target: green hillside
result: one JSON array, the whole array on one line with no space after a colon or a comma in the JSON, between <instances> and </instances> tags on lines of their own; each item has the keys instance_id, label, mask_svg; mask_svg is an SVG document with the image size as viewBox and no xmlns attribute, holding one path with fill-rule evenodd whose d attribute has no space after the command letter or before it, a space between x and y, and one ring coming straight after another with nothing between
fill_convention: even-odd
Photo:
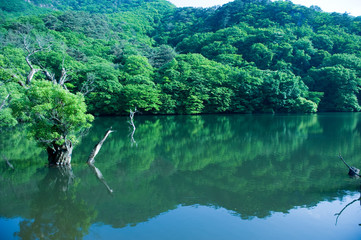
<instances>
[{"instance_id":1,"label":"green hillside","mask_svg":"<svg viewBox=\"0 0 361 240\"><path fill-rule=\"evenodd\" d=\"M47 80L46 71L57 79L62 77L62 71L66 70L67 76L65 86L72 93L80 92L84 94L89 112L95 115L123 115L136 106L144 114L180 114L282 112L353 111L360 111L361 59L361 18L337 13L326 13L317 7L307 8L287 1L249 0L237 0L219 7L207 8L177 8L165 0L120 0L116 1L102 0L59 0L55 1L43 0L23 1L0 1L0 81L0 103L4 101L8 104L0 110L0 118L9 123L14 122L12 111L12 100L25 94L17 82L26 82L31 69L25 58L31 51L39 49L28 57L34 69L41 69L33 75L34 81Z\"/></svg>"}]
</instances>

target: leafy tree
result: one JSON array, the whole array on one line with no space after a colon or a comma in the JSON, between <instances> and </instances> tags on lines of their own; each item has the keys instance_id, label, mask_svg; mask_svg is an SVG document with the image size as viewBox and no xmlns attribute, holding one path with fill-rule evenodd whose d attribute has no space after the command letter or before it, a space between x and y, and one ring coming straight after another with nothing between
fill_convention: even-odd
<instances>
[{"instance_id":1,"label":"leafy tree","mask_svg":"<svg viewBox=\"0 0 361 240\"><path fill-rule=\"evenodd\" d=\"M359 91L360 80L356 76L355 70L351 70L339 65L336 66L329 67L325 67L318 69L313 69L310 71L310 75L315 83L315 90L320 92L324 92L324 96L320 103L320 109L326 111L334 110L339 111L360 111L360 106L358 102L357 95Z\"/></svg>"},{"instance_id":2,"label":"leafy tree","mask_svg":"<svg viewBox=\"0 0 361 240\"><path fill-rule=\"evenodd\" d=\"M93 74L94 80L93 86L94 88L85 98L87 103L89 106L89 111L97 115L106 115L119 113L121 112L120 99L120 95L123 87L118 78L119 73L112 64L99 58L92 58L90 63L83 71ZM82 87L86 83L86 76L82 81ZM78 87L80 91L81 87Z\"/></svg>"},{"instance_id":3,"label":"leafy tree","mask_svg":"<svg viewBox=\"0 0 361 240\"><path fill-rule=\"evenodd\" d=\"M154 86L142 84L141 85L129 84L122 89L122 94L123 98L122 99L124 105L124 111L129 111L127 110L132 109L135 107L141 111L148 112L158 112L160 108L161 103L160 98L160 91Z\"/></svg>"},{"instance_id":4,"label":"leafy tree","mask_svg":"<svg viewBox=\"0 0 361 240\"><path fill-rule=\"evenodd\" d=\"M266 46L261 43L256 43L251 46L251 47L249 55L248 60L252 62L255 62L258 67L262 69L265 69L269 67L272 61L274 53L266 47Z\"/></svg>"},{"instance_id":5,"label":"leafy tree","mask_svg":"<svg viewBox=\"0 0 361 240\"><path fill-rule=\"evenodd\" d=\"M12 110L10 106L11 102L18 99L22 97L23 93L22 89L16 82L15 76L11 74L11 70L1 67L0 70L0 128L7 127L13 127L17 124L17 120L12 114ZM0 55L0 66L6 66L3 60L2 55Z\"/></svg>"},{"instance_id":6,"label":"leafy tree","mask_svg":"<svg viewBox=\"0 0 361 240\"><path fill-rule=\"evenodd\" d=\"M164 65L172 60L176 55L176 54L175 50L171 47L167 45L162 45L152 50L148 57L149 61L149 62L153 67L158 68L162 67Z\"/></svg>"},{"instance_id":7,"label":"leafy tree","mask_svg":"<svg viewBox=\"0 0 361 240\"><path fill-rule=\"evenodd\" d=\"M31 134L39 144L47 148L49 155L49 162L54 163L69 164L71 160L71 155L73 146L77 141L80 132L85 128L90 127L90 123L93 119L92 115L86 113L86 107L83 96L79 93L75 95L67 91L60 86L47 81L35 81L30 88L26 90L26 94L23 98L12 101L11 106L15 117L30 123Z\"/></svg>"}]
</instances>

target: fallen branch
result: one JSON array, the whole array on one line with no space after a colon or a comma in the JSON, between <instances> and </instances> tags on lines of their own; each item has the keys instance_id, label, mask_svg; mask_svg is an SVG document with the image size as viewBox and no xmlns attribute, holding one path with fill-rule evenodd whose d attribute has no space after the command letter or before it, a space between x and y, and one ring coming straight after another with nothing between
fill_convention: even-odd
<instances>
[{"instance_id":1,"label":"fallen branch","mask_svg":"<svg viewBox=\"0 0 361 240\"><path fill-rule=\"evenodd\" d=\"M93 164L95 160L96 155L98 154L105 140L106 140L110 133L115 132L110 128L106 133L101 141L96 145L95 146L93 150L88 159L87 163L89 164Z\"/></svg>"},{"instance_id":2,"label":"fallen branch","mask_svg":"<svg viewBox=\"0 0 361 240\"><path fill-rule=\"evenodd\" d=\"M351 176L356 176L361 177L360 173L359 175L360 171L360 170L347 164L346 162L341 155L340 153L339 156L339 157L343 162L349 169L349 171L348 175Z\"/></svg>"}]
</instances>

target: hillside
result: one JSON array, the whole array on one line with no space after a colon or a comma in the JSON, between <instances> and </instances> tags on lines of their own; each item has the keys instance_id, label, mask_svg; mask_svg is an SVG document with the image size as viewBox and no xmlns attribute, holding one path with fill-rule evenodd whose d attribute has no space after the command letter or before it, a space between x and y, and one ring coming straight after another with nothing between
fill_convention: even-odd
<instances>
[{"instance_id":1,"label":"hillside","mask_svg":"<svg viewBox=\"0 0 361 240\"><path fill-rule=\"evenodd\" d=\"M251 0L237 0L217 8L178 8L164 0L120 0L116 1L100 0L60 0L54 1L44 0L22 1L0 1L0 42L0 78L3 83L0 87L0 100L6 99L8 92L21 92L13 83L15 78L27 79L30 69L25 58L29 53L29 49L41 49L29 57L34 66L52 73L58 79L62 74L62 68L67 70L67 88L72 92L83 92L90 112L96 115L122 115L136 106L141 112L151 114L247 113L258 112L360 111L361 59L361 17L356 18L346 14L326 13L315 7L308 8L285 1ZM11 109L2 110L0 118L9 119ZM34 79L45 79L44 73L36 72Z\"/></svg>"}]
</instances>

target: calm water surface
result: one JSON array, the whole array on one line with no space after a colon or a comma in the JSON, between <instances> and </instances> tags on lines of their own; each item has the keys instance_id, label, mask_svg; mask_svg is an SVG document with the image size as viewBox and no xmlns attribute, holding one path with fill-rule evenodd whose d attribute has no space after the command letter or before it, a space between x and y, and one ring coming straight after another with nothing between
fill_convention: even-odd
<instances>
[{"instance_id":1,"label":"calm water surface","mask_svg":"<svg viewBox=\"0 0 361 240\"><path fill-rule=\"evenodd\" d=\"M228 115L137 117L135 122L137 129L132 140L126 118L98 118L93 127L74 150L71 168L50 168L46 167L47 157L45 152L26 139L26 129L0 134L1 158L6 157L13 167L1 159L0 166L0 239L270 239L361 239L360 180L347 177L347 169L338 158L339 151L351 165L361 168L361 113L335 113L314 115ZM92 149L111 125L116 131L107 139L95 161L95 167L90 167L85 163Z\"/></svg>"}]
</instances>

